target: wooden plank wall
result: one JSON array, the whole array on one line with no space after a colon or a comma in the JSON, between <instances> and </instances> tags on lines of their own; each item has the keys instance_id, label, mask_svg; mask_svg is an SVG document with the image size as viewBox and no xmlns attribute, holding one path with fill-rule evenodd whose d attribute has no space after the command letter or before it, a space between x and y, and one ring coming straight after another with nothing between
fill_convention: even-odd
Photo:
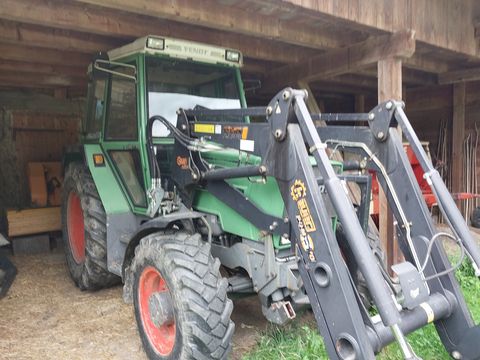
<instances>
[{"instance_id":1,"label":"wooden plank wall","mask_svg":"<svg viewBox=\"0 0 480 360\"><path fill-rule=\"evenodd\" d=\"M463 0L410 0L411 6L409 10L410 14L411 28L416 30L417 39L432 44L439 44L443 47L473 55L476 53L476 46L474 34L475 30L473 26L472 17L472 2Z\"/></svg>"},{"instance_id":2,"label":"wooden plank wall","mask_svg":"<svg viewBox=\"0 0 480 360\"><path fill-rule=\"evenodd\" d=\"M451 84L442 86L430 87L417 90L407 90L406 112L421 140L429 141L431 145L430 150L435 151L437 144L441 122L446 120L448 125L448 131L451 136L452 130L451 124L453 109L453 92Z\"/></svg>"},{"instance_id":3,"label":"wooden plank wall","mask_svg":"<svg viewBox=\"0 0 480 360\"><path fill-rule=\"evenodd\" d=\"M449 147L451 147L452 143L453 97L453 85L442 85L439 86L407 91L406 112L421 140L429 141L432 154L435 152L437 146L439 133L442 120L446 120L449 137ZM466 83L465 130L465 135L471 134L475 135L475 121L480 127L480 81ZM477 165L476 169L477 177L480 176L480 146L477 150Z\"/></svg>"},{"instance_id":4,"label":"wooden plank wall","mask_svg":"<svg viewBox=\"0 0 480 360\"><path fill-rule=\"evenodd\" d=\"M51 113L40 113L33 111L18 110L20 111L12 111L12 127L17 157L17 162L19 169L26 169L27 163L34 161L60 161L66 145L77 143L79 130L80 119L74 116Z\"/></svg>"},{"instance_id":5,"label":"wooden plank wall","mask_svg":"<svg viewBox=\"0 0 480 360\"><path fill-rule=\"evenodd\" d=\"M320 11L335 17L338 22L343 22L351 26L374 28L378 30L391 31L397 31L403 29L415 29L417 40L446 49L465 53L471 55L476 55L477 49L472 16L474 9L479 6L473 3L477 1L452 0L368 0L368 7L363 0L336 1L324 0L283 0L287 2L311 10Z\"/></svg>"},{"instance_id":6,"label":"wooden plank wall","mask_svg":"<svg viewBox=\"0 0 480 360\"><path fill-rule=\"evenodd\" d=\"M60 161L65 146L77 142L80 128L80 121L83 110L82 102L63 99L55 99L49 96L38 94L25 95L18 93L16 97L11 94L0 93L0 104L3 110L0 119L0 161L1 165L0 172L0 212L6 208L23 208L29 206L29 194L26 168L29 161Z\"/></svg>"}]
</instances>

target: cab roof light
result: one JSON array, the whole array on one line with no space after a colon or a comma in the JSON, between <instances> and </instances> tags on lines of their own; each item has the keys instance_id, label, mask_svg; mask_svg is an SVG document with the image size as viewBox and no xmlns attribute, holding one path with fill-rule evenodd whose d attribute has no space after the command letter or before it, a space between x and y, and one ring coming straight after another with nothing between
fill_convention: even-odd
<instances>
[{"instance_id":1,"label":"cab roof light","mask_svg":"<svg viewBox=\"0 0 480 360\"><path fill-rule=\"evenodd\" d=\"M152 49L159 50L164 50L165 46L165 41L163 38L149 37L148 36L147 43L147 47Z\"/></svg>"},{"instance_id":2,"label":"cab roof light","mask_svg":"<svg viewBox=\"0 0 480 360\"><path fill-rule=\"evenodd\" d=\"M225 53L225 60L232 62L239 63L241 58L240 52L231 50L226 50Z\"/></svg>"}]
</instances>

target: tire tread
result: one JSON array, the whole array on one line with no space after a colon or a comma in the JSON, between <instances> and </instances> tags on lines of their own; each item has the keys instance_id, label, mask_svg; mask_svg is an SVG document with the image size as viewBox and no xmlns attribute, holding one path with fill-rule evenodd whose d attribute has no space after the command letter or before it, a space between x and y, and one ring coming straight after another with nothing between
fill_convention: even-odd
<instances>
[{"instance_id":1,"label":"tire tread","mask_svg":"<svg viewBox=\"0 0 480 360\"><path fill-rule=\"evenodd\" d=\"M110 273L107 266L107 239L106 214L95 184L89 170L83 165L79 163L74 163L69 165L65 177L63 198L64 202L62 208L63 234L68 266L72 277L77 286L83 290L96 290L114 285L120 282L120 278L114 274ZM80 198L82 208L84 217L85 235L85 261L81 264L76 264L71 255L71 251L69 247L66 213L68 197L70 191L75 191Z\"/></svg>"},{"instance_id":2,"label":"tire tread","mask_svg":"<svg viewBox=\"0 0 480 360\"><path fill-rule=\"evenodd\" d=\"M133 273L140 271L145 264L146 259L153 259L155 263L163 262L163 267L172 279L176 279L178 295L177 299L182 299L180 306L184 315L183 326L181 323L184 345L179 359L185 360L200 359L226 359L230 349L230 344L234 329L234 323L230 318L233 308L233 304L227 296L227 282L221 275L219 269L220 263L218 259L214 259L210 252L210 245L202 240L199 234L192 235L182 232L166 235L159 233L150 235L141 240L135 251L135 256L130 269ZM151 355L148 350L147 354Z\"/></svg>"}]
</instances>

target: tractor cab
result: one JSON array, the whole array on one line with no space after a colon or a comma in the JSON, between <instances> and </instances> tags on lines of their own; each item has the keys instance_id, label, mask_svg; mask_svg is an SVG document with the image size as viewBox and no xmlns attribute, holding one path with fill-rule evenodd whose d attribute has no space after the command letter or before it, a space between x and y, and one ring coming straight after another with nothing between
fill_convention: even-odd
<instances>
[{"instance_id":1,"label":"tractor cab","mask_svg":"<svg viewBox=\"0 0 480 360\"><path fill-rule=\"evenodd\" d=\"M99 144L105 157L120 181L122 189L133 212L140 215L152 214L152 202L160 196L160 187L172 191L173 183L170 177L173 160L174 139L170 130L158 120L148 125L148 119L154 115L160 116L176 127L178 109L191 109L195 108L222 109L246 107L240 72L242 64L242 55L239 51L170 38L154 36L148 36L136 40L132 43L98 56L92 63L89 70L91 81L89 87L87 116L84 125L84 143ZM154 180L158 175L160 184Z\"/></svg>"}]
</instances>

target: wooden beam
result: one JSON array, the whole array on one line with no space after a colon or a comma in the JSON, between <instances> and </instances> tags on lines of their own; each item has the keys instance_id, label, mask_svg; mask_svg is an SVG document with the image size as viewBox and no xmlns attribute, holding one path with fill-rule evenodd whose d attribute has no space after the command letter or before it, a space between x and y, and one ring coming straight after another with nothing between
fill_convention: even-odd
<instances>
[{"instance_id":1,"label":"wooden beam","mask_svg":"<svg viewBox=\"0 0 480 360\"><path fill-rule=\"evenodd\" d=\"M402 79L404 84L419 85L423 86L434 85L438 85L438 75L406 67L402 61ZM372 77L377 78L378 75L377 66L373 67L375 68L370 68L360 71L359 74L363 74Z\"/></svg>"},{"instance_id":2,"label":"wooden beam","mask_svg":"<svg viewBox=\"0 0 480 360\"><path fill-rule=\"evenodd\" d=\"M113 14L109 19L108 12L100 9L64 2L60 4L56 2L41 0L2 0L2 5L0 8L0 18L20 22L83 32L123 38L144 36L149 33L148 28L142 20L145 19L136 18L130 14ZM152 26L151 31L156 29ZM152 25L151 22L146 25Z\"/></svg>"},{"instance_id":3,"label":"wooden beam","mask_svg":"<svg viewBox=\"0 0 480 360\"><path fill-rule=\"evenodd\" d=\"M91 56L77 52L67 51L60 51L51 49L35 48L11 44L0 43L0 60L4 60L30 62L34 60L35 63L53 65L58 65L63 66L67 64L70 66L82 67L86 69L91 60Z\"/></svg>"},{"instance_id":4,"label":"wooden beam","mask_svg":"<svg viewBox=\"0 0 480 360\"><path fill-rule=\"evenodd\" d=\"M328 94L344 94L353 95L357 94L376 95L378 89L374 88L351 85L347 85L336 82L327 80L323 81L317 82L312 82L311 86L315 92L322 92Z\"/></svg>"},{"instance_id":5,"label":"wooden beam","mask_svg":"<svg viewBox=\"0 0 480 360\"><path fill-rule=\"evenodd\" d=\"M391 99L402 100L402 60L397 58L387 58L389 59L380 60L378 63L378 97L379 103Z\"/></svg>"},{"instance_id":6,"label":"wooden beam","mask_svg":"<svg viewBox=\"0 0 480 360\"><path fill-rule=\"evenodd\" d=\"M446 72L439 74L438 78L440 84L450 84L463 82L468 81L475 81L480 80L480 69L478 66L477 68L463 69Z\"/></svg>"},{"instance_id":7,"label":"wooden beam","mask_svg":"<svg viewBox=\"0 0 480 360\"><path fill-rule=\"evenodd\" d=\"M8 235L11 237L30 234L48 232L61 230L61 211L60 207L50 207L46 208L40 208L23 210L19 211L13 210L8 210L7 213L8 228L9 230Z\"/></svg>"},{"instance_id":8,"label":"wooden beam","mask_svg":"<svg viewBox=\"0 0 480 360\"><path fill-rule=\"evenodd\" d=\"M445 49L453 54L462 53L477 57L477 46L474 26L472 26L472 7L477 1L455 1L449 0L423 1L403 1L381 0L359 1L291 0L281 0L281 4L291 4L293 8L301 10L305 13L309 12L316 15L318 20L327 16L332 20L339 24L360 30L393 32L405 28L415 29L417 33L417 40L435 47ZM273 0L267 0L271 2L280 2Z\"/></svg>"},{"instance_id":9,"label":"wooden beam","mask_svg":"<svg viewBox=\"0 0 480 360\"><path fill-rule=\"evenodd\" d=\"M462 82L453 84L453 108L452 141L452 192L457 193L463 191L463 143L465 135L465 113L466 91L466 87L464 82ZM460 202L457 200L457 206L460 206Z\"/></svg>"},{"instance_id":10,"label":"wooden beam","mask_svg":"<svg viewBox=\"0 0 480 360\"><path fill-rule=\"evenodd\" d=\"M413 69L406 66L402 63L402 80L404 84L408 84L425 86L430 85L438 85L438 78L437 74L423 71L417 69Z\"/></svg>"},{"instance_id":11,"label":"wooden beam","mask_svg":"<svg viewBox=\"0 0 480 360\"><path fill-rule=\"evenodd\" d=\"M53 89L48 87L29 87L19 88L17 84L17 86L13 86L9 84L1 84L0 87L0 91L5 92L9 92L16 93L20 91L27 91L31 93L45 94L49 96L53 96Z\"/></svg>"},{"instance_id":12,"label":"wooden beam","mask_svg":"<svg viewBox=\"0 0 480 360\"><path fill-rule=\"evenodd\" d=\"M33 62L28 62L8 60L0 60L0 71L7 71L19 73L31 73L51 75L64 75L83 78L86 78L87 68L83 66L81 67L69 66L57 65L41 64Z\"/></svg>"},{"instance_id":13,"label":"wooden beam","mask_svg":"<svg viewBox=\"0 0 480 360\"><path fill-rule=\"evenodd\" d=\"M290 21L280 19L274 16L251 11L247 11L239 7L227 6L212 0L202 0L162 1L138 0L134 1L126 0L74 0L77 2L100 6L105 8L131 12L137 14L172 20L191 25L192 24L224 31L237 33L269 39L316 49L333 48L348 45L352 40L347 36L343 36L333 30L325 29L319 30L307 24L296 23L293 27Z\"/></svg>"},{"instance_id":14,"label":"wooden beam","mask_svg":"<svg viewBox=\"0 0 480 360\"><path fill-rule=\"evenodd\" d=\"M267 70L273 67L279 66L279 64L260 60L256 60L248 58L244 59L244 64L241 70L243 74L244 73L253 74L257 74L263 77Z\"/></svg>"},{"instance_id":15,"label":"wooden beam","mask_svg":"<svg viewBox=\"0 0 480 360\"><path fill-rule=\"evenodd\" d=\"M438 59L434 59L433 57L415 53L412 57L403 59L403 65L408 68L413 69L424 71L431 73L436 73L436 74L448 71L449 69L449 64L445 61L443 61Z\"/></svg>"},{"instance_id":16,"label":"wooden beam","mask_svg":"<svg viewBox=\"0 0 480 360\"><path fill-rule=\"evenodd\" d=\"M297 64L287 65L271 71L266 78L268 82L268 89L277 89L290 84L295 84L300 79L311 81L318 79L331 77L356 71L380 60L392 57L411 57L415 50L415 33L410 30L406 30L390 35L383 35L375 37L349 47L331 50L323 54L315 56Z\"/></svg>"},{"instance_id":17,"label":"wooden beam","mask_svg":"<svg viewBox=\"0 0 480 360\"><path fill-rule=\"evenodd\" d=\"M306 101L307 107L311 113L321 113L325 111L324 104L319 103L316 99L314 94L308 82L307 82L303 80L299 80L298 83L299 88L307 90L308 96Z\"/></svg>"},{"instance_id":18,"label":"wooden beam","mask_svg":"<svg viewBox=\"0 0 480 360\"><path fill-rule=\"evenodd\" d=\"M328 78L327 81L336 82L334 83L343 84L347 87L353 87L369 89L372 91L376 91L377 87L377 80L360 74L343 74L345 75L340 75L333 78Z\"/></svg>"},{"instance_id":19,"label":"wooden beam","mask_svg":"<svg viewBox=\"0 0 480 360\"><path fill-rule=\"evenodd\" d=\"M2 71L0 71L0 83L3 85L7 85L20 87L54 87L87 86L86 79L77 78L59 75L50 75L31 73L17 73Z\"/></svg>"},{"instance_id":20,"label":"wooden beam","mask_svg":"<svg viewBox=\"0 0 480 360\"><path fill-rule=\"evenodd\" d=\"M220 32L196 26L189 26L166 20L159 20L151 17L127 14L102 8L66 2L59 6L47 0L3 0L0 9L0 18L47 27L72 31L76 34L79 32L107 36L114 42L126 43L141 36L152 34L174 37L238 49L242 51L246 57L263 60L273 60L284 63L296 62L315 53L315 51L298 46L288 45L270 39L250 38L230 32ZM98 50L102 50L106 46L101 43L96 45ZM47 41L43 44L55 45ZM94 47L84 43L87 48Z\"/></svg>"},{"instance_id":21,"label":"wooden beam","mask_svg":"<svg viewBox=\"0 0 480 360\"><path fill-rule=\"evenodd\" d=\"M88 53L93 54L99 51L105 51L125 44L120 39L108 39L102 36L75 32L71 31L28 24L22 24L5 20L0 21L0 41L5 42L28 46L64 50Z\"/></svg>"},{"instance_id":22,"label":"wooden beam","mask_svg":"<svg viewBox=\"0 0 480 360\"><path fill-rule=\"evenodd\" d=\"M402 63L401 59L395 58L388 58L378 62L378 102L380 103L390 99L402 100ZM379 229L382 246L386 254L387 262L387 269L390 271L392 265L398 263L400 256L398 246L395 241L395 231L393 221L393 215L388 203L386 194L380 186L379 197Z\"/></svg>"},{"instance_id":23,"label":"wooden beam","mask_svg":"<svg viewBox=\"0 0 480 360\"><path fill-rule=\"evenodd\" d=\"M353 74L345 74L333 78L329 78L325 80L317 81L311 83L310 86L315 89L315 91L325 91L330 93L345 94L376 94L377 90L377 81L364 76Z\"/></svg>"}]
</instances>

